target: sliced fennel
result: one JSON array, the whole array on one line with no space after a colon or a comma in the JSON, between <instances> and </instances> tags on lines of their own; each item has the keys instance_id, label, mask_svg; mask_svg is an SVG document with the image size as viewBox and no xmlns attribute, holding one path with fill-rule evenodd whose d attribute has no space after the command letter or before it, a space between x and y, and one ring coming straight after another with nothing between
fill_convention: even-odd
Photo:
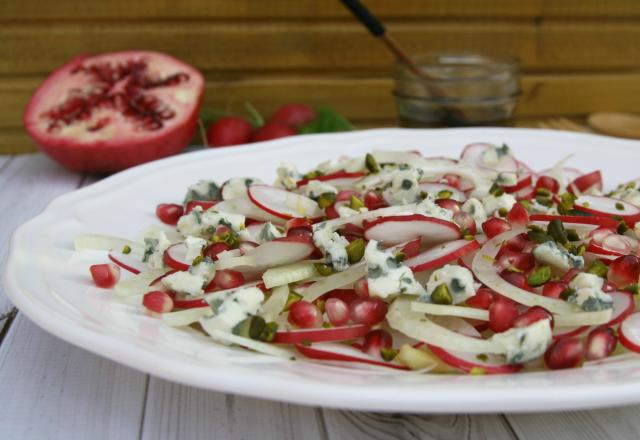
<instances>
[{"instance_id":1,"label":"sliced fennel","mask_svg":"<svg viewBox=\"0 0 640 440\"><path fill-rule=\"evenodd\" d=\"M125 246L129 246L132 252L136 254L142 255L144 251L144 246L140 243L130 240L106 235L92 234L84 234L74 237L74 247L76 251L93 250L103 250L107 251L112 250L116 250L121 251Z\"/></svg>"},{"instance_id":2,"label":"sliced fennel","mask_svg":"<svg viewBox=\"0 0 640 440\"><path fill-rule=\"evenodd\" d=\"M167 269L156 269L154 270L149 270L133 276L121 280L116 284L114 288L116 296L123 297L127 297L144 294L151 290L150 285L156 279L167 273Z\"/></svg>"},{"instance_id":3,"label":"sliced fennel","mask_svg":"<svg viewBox=\"0 0 640 440\"><path fill-rule=\"evenodd\" d=\"M335 289L344 287L358 280L366 274L366 267L364 262L360 262L353 265L343 272L339 272L332 274L320 279L310 286L296 289L296 292L302 295L304 300L312 302L325 293Z\"/></svg>"},{"instance_id":4,"label":"sliced fennel","mask_svg":"<svg viewBox=\"0 0 640 440\"><path fill-rule=\"evenodd\" d=\"M209 325L210 319L199 319L200 324L209 335L213 339L228 345L233 344L247 348L257 352L273 356L288 358L292 358L292 352L288 350L272 344L262 342L218 330L220 329L213 328Z\"/></svg>"},{"instance_id":5,"label":"sliced fennel","mask_svg":"<svg viewBox=\"0 0 640 440\"><path fill-rule=\"evenodd\" d=\"M265 271L262 278L267 288L286 285L290 283L301 281L311 278L317 275L313 261L305 261L303 262L295 263L278 267L271 268Z\"/></svg>"},{"instance_id":6,"label":"sliced fennel","mask_svg":"<svg viewBox=\"0 0 640 440\"><path fill-rule=\"evenodd\" d=\"M232 268L244 266L245 267L252 267L256 265L256 261L255 257L247 255L243 255L245 256L231 257L217 260L215 263L216 270L232 269Z\"/></svg>"},{"instance_id":7,"label":"sliced fennel","mask_svg":"<svg viewBox=\"0 0 640 440\"><path fill-rule=\"evenodd\" d=\"M289 289L288 285L280 285L282 286L275 287L272 292L270 297L267 299L263 305L262 317L267 321L274 321L279 314L281 313L285 306L289 295Z\"/></svg>"},{"instance_id":8,"label":"sliced fennel","mask_svg":"<svg viewBox=\"0 0 640 440\"><path fill-rule=\"evenodd\" d=\"M556 326L563 327L568 327L588 325L600 325L608 323L611 319L612 315L612 309L606 309L604 310L589 312L579 312L575 313L554 315L554 321Z\"/></svg>"},{"instance_id":9,"label":"sliced fennel","mask_svg":"<svg viewBox=\"0 0 640 440\"><path fill-rule=\"evenodd\" d=\"M187 309L175 312L165 313L161 315L164 323L170 326L175 327L187 326L199 321L201 318L211 316L213 313L212 309L208 307L201 307L197 308Z\"/></svg>"},{"instance_id":10,"label":"sliced fennel","mask_svg":"<svg viewBox=\"0 0 640 440\"><path fill-rule=\"evenodd\" d=\"M417 301L413 301L411 304L411 310L415 312L426 313L426 314L444 316L451 316L474 319L485 321L489 321L489 314L488 310L479 309L470 307L466 307L449 305L442 305Z\"/></svg>"},{"instance_id":11,"label":"sliced fennel","mask_svg":"<svg viewBox=\"0 0 640 440\"><path fill-rule=\"evenodd\" d=\"M567 314L579 312L580 310L577 306L568 303L564 301L532 293L517 287L509 283L500 277L494 266L495 257L503 242L507 241L526 230L517 228L498 235L486 242L481 249L477 251L472 263L472 269L478 280L493 290L514 301L527 306L540 306L554 314Z\"/></svg>"}]
</instances>

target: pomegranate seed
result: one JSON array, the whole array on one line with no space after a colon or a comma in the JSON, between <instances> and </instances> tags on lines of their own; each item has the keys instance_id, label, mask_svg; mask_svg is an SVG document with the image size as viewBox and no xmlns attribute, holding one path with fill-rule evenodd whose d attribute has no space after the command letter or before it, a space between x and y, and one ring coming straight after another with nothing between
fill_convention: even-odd
<instances>
[{"instance_id":1,"label":"pomegranate seed","mask_svg":"<svg viewBox=\"0 0 640 440\"><path fill-rule=\"evenodd\" d=\"M356 237L363 237L364 235L364 229L360 227L350 223L349 223L345 225L344 225L341 231L342 235L350 235Z\"/></svg>"},{"instance_id":2,"label":"pomegranate seed","mask_svg":"<svg viewBox=\"0 0 640 440\"><path fill-rule=\"evenodd\" d=\"M329 298L325 303L325 311L330 323L334 326L341 326L347 324L349 320L349 308L347 304L340 299L336 298Z\"/></svg>"},{"instance_id":3,"label":"pomegranate seed","mask_svg":"<svg viewBox=\"0 0 640 440\"><path fill-rule=\"evenodd\" d=\"M214 277L213 282L216 286L222 290L230 289L242 286L245 282L244 276L240 272L232 270L226 269L228 270L221 270L217 271Z\"/></svg>"},{"instance_id":4,"label":"pomegranate seed","mask_svg":"<svg viewBox=\"0 0 640 440\"><path fill-rule=\"evenodd\" d=\"M170 295L165 292L159 291L153 291L145 294L143 298L143 304L145 308L152 312L157 313L166 313L172 311L174 306L173 301Z\"/></svg>"},{"instance_id":5,"label":"pomegranate seed","mask_svg":"<svg viewBox=\"0 0 640 440\"><path fill-rule=\"evenodd\" d=\"M288 231L292 229L296 229L300 228L302 229L306 229L310 231L312 230L312 225L311 221L307 218L300 217L296 217L289 220L285 223L285 230Z\"/></svg>"},{"instance_id":6,"label":"pomegranate seed","mask_svg":"<svg viewBox=\"0 0 640 440\"><path fill-rule=\"evenodd\" d=\"M493 301L495 296L493 290L486 287L481 287L476 291L475 295L471 297L466 300L466 304L472 307L487 310L489 309Z\"/></svg>"},{"instance_id":7,"label":"pomegranate seed","mask_svg":"<svg viewBox=\"0 0 640 440\"><path fill-rule=\"evenodd\" d=\"M334 219L339 218L339 215L335 207L335 204L325 208L325 214L328 219Z\"/></svg>"},{"instance_id":8,"label":"pomegranate seed","mask_svg":"<svg viewBox=\"0 0 640 440\"><path fill-rule=\"evenodd\" d=\"M513 205L513 206L506 216L507 221L512 225L519 225L523 226L529 223L529 214L525 207L521 203L517 203Z\"/></svg>"},{"instance_id":9,"label":"pomegranate seed","mask_svg":"<svg viewBox=\"0 0 640 440\"><path fill-rule=\"evenodd\" d=\"M120 276L120 268L113 264L108 264L99 264L90 266L90 272L93 280L96 286L103 288L110 288L114 286L119 280Z\"/></svg>"},{"instance_id":10,"label":"pomegranate seed","mask_svg":"<svg viewBox=\"0 0 640 440\"><path fill-rule=\"evenodd\" d=\"M615 332L611 327L605 326L601 326L591 331L588 336L586 344L585 356L587 360L593 360L602 359L610 356L617 346L617 337Z\"/></svg>"},{"instance_id":11,"label":"pomegranate seed","mask_svg":"<svg viewBox=\"0 0 640 440\"><path fill-rule=\"evenodd\" d=\"M453 217L453 221L464 231L469 234L474 235L477 233L477 229L475 219L468 213L464 211L459 211L454 213Z\"/></svg>"},{"instance_id":12,"label":"pomegranate seed","mask_svg":"<svg viewBox=\"0 0 640 440\"><path fill-rule=\"evenodd\" d=\"M180 218L184 213L183 207L181 205L173 204L159 204L156 208L156 215L163 223L171 225L176 225Z\"/></svg>"},{"instance_id":13,"label":"pomegranate seed","mask_svg":"<svg viewBox=\"0 0 640 440\"><path fill-rule=\"evenodd\" d=\"M544 357L546 366L550 369L554 370L559 369L573 368L579 365L583 358L584 354L584 347L582 341L578 338L573 337L569 338L562 338L554 342L547 350Z\"/></svg>"},{"instance_id":14,"label":"pomegranate seed","mask_svg":"<svg viewBox=\"0 0 640 440\"><path fill-rule=\"evenodd\" d=\"M634 255L626 255L617 258L610 263L607 277L609 281L619 287L623 287L637 283L640 277L640 259Z\"/></svg>"},{"instance_id":15,"label":"pomegranate seed","mask_svg":"<svg viewBox=\"0 0 640 440\"><path fill-rule=\"evenodd\" d=\"M373 210L381 208L387 206L383 198L379 195L372 191L367 191L364 196L364 203L368 210Z\"/></svg>"},{"instance_id":16,"label":"pomegranate seed","mask_svg":"<svg viewBox=\"0 0 640 440\"><path fill-rule=\"evenodd\" d=\"M296 236L306 237L311 239L313 236L313 232L305 228L294 228L289 230L288 230L286 235L289 237Z\"/></svg>"},{"instance_id":17,"label":"pomegranate seed","mask_svg":"<svg viewBox=\"0 0 640 440\"><path fill-rule=\"evenodd\" d=\"M369 325L371 326L379 323L383 321L386 315L388 307L386 303L378 299L370 299L357 299L350 304L350 314L351 320L355 323Z\"/></svg>"},{"instance_id":18,"label":"pomegranate seed","mask_svg":"<svg viewBox=\"0 0 640 440\"><path fill-rule=\"evenodd\" d=\"M231 250L231 246L227 244L222 242L217 242L219 243L214 243L206 247L203 252L204 257L210 257L215 262L218 258L218 254L224 251Z\"/></svg>"},{"instance_id":19,"label":"pomegranate seed","mask_svg":"<svg viewBox=\"0 0 640 440\"><path fill-rule=\"evenodd\" d=\"M288 322L300 328L316 328L321 326L323 321L322 317L322 313L317 306L307 301L302 300L294 302L290 307L288 318Z\"/></svg>"},{"instance_id":20,"label":"pomegranate seed","mask_svg":"<svg viewBox=\"0 0 640 440\"><path fill-rule=\"evenodd\" d=\"M335 289L321 296L321 300L325 301L331 298L335 298L339 299L344 302L348 305L350 304L358 298L354 290L350 289Z\"/></svg>"},{"instance_id":21,"label":"pomegranate seed","mask_svg":"<svg viewBox=\"0 0 640 440\"><path fill-rule=\"evenodd\" d=\"M507 241L503 247L507 247L509 250L516 251L522 251L529 243L528 237L527 237L526 233L522 233L513 237Z\"/></svg>"},{"instance_id":22,"label":"pomegranate seed","mask_svg":"<svg viewBox=\"0 0 640 440\"><path fill-rule=\"evenodd\" d=\"M357 296L362 299L367 299L369 298L369 294L368 283L366 277L364 277L357 280L354 284L354 290Z\"/></svg>"},{"instance_id":23,"label":"pomegranate seed","mask_svg":"<svg viewBox=\"0 0 640 440\"><path fill-rule=\"evenodd\" d=\"M460 211L460 203L452 199L437 199L434 203L444 209L446 209L454 213Z\"/></svg>"},{"instance_id":24,"label":"pomegranate seed","mask_svg":"<svg viewBox=\"0 0 640 440\"><path fill-rule=\"evenodd\" d=\"M378 329L369 332L365 337L364 342L362 346L362 351L376 357L381 357L381 349L387 349L392 348L393 344L393 339L390 333L384 330Z\"/></svg>"},{"instance_id":25,"label":"pomegranate seed","mask_svg":"<svg viewBox=\"0 0 640 440\"><path fill-rule=\"evenodd\" d=\"M534 268L536 262L533 254L529 253L522 252L518 252L507 250L498 258L498 263L500 267L505 268L515 268L522 271L526 272Z\"/></svg>"},{"instance_id":26,"label":"pomegranate seed","mask_svg":"<svg viewBox=\"0 0 640 440\"><path fill-rule=\"evenodd\" d=\"M511 226L506 220L494 217L489 219L482 224L482 229L485 233L489 239L490 239L506 231L511 230Z\"/></svg>"},{"instance_id":27,"label":"pomegranate seed","mask_svg":"<svg viewBox=\"0 0 640 440\"><path fill-rule=\"evenodd\" d=\"M528 326L540 320L545 319L549 319L552 329L554 326L554 322L553 315L546 310L542 307L538 306L533 306L512 321L512 327L519 328Z\"/></svg>"},{"instance_id":28,"label":"pomegranate seed","mask_svg":"<svg viewBox=\"0 0 640 440\"><path fill-rule=\"evenodd\" d=\"M609 281L605 281L603 284L602 289L603 292L611 292L617 290L616 286L610 282Z\"/></svg>"},{"instance_id":29,"label":"pomegranate seed","mask_svg":"<svg viewBox=\"0 0 640 440\"><path fill-rule=\"evenodd\" d=\"M570 269L564 274L560 280L561 281L566 284L570 283L573 278L578 274L581 272L577 269L573 268L571 269Z\"/></svg>"},{"instance_id":30,"label":"pomegranate seed","mask_svg":"<svg viewBox=\"0 0 640 440\"><path fill-rule=\"evenodd\" d=\"M496 333L503 332L511 328L514 320L518 317L518 305L514 301L499 295L490 306L489 309L489 328Z\"/></svg>"},{"instance_id":31,"label":"pomegranate seed","mask_svg":"<svg viewBox=\"0 0 640 440\"><path fill-rule=\"evenodd\" d=\"M215 235L221 236L221 237L226 235L232 233L232 229L227 226L223 225L218 225L220 226L217 226L215 231Z\"/></svg>"},{"instance_id":32,"label":"pomegranate seed","mask_svg":"<svg viewBox=\"0 0 640 440\"><path fill-rule=\"evenodd\" d=\"M187 203L185 211L185 214L189 214L194 208L198 206L202 207L203 211L207 210L216 204L217 204L217 201L206 201L192 200Z\"/></svg>"},{"instance_id":33,"label":"pomegranate seed","mask_svg":"<svg viewBox=\"0 0 640 440\"><path fill-rule=\"evenodd\" d=\"M559 299L561 294L569 287L566 283L559 281L550 281L545 283L542 290L542 294L543 296L552 298Z\"/></svg>"},{"instance_id":34,"label":"pomegranate seed","mask_svg":"<svg viewBox=\"0 0 640 440\"><path fill-rule=\"evenodd\" d=\"M420 252L420 247L421 241L420 239L416 239L409 242L402 247L401 251L405 256L406 259L411 258L419 254Z\"/></svg>"},{"instance_id":35,"label":"pomegranate seed","mask_svg":"<svg viewBox=\"0 0 640 440\"><path fill-rule=\"evenodd\" d=\"M451 186L455 188L460 189L460 185L461 181L460 176L453 174L444 174L443 178L449 186Z\"/></svg>"},{"instance_id":36,"label":"pomegranate seed","mask_svg":"<svg viewBox=\"0 0 640 440\"><path fill-rule=\"evenodd\" d=\"M535 189L543 188L548 190L555 194L559 191L559 184L557 180L549 176L540 176L536 182Z\"/></svg>"},{"instance_id":37,"label":"pomegranate seed","mask_svg":"<svg viewBox=\"0 0 640 440\"><path fill-rule=\"evenodd\" d=\"M530 290L530 286L528 285L526 277L524 274L516 272L512 272L508 270L504 270L500 275L504 280L515 286L525 290Z\"/></svg>"}]
</instances>

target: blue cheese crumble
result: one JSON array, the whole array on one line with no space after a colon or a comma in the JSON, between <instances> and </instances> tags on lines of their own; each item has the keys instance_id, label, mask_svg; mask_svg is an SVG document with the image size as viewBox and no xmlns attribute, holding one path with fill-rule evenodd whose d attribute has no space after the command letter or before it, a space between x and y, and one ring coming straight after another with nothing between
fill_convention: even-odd
<instances>
[{"instance_id":1,"label":"blue cheese crumble","mask_svg":"<svg viewBox=\"0 0 640 440\"><path fill-rule=\"evenodd\" d=\"M482 203L476 198L470 198L461 205L461 210L468 213L474 218L476 225L477 229L480 230L482 225L487 219L487 214Z\"/></svg>"},{"instance_id":2,"label":"blue cheese crumble","mask_svg":"<svg viewBox=\"0 0 640 440\"><path fill-rule=\"evenodd\" d=\"M383 249L376 240L371 240L366 247L364 256L367 266L367 278L369 293L372 296L382 298L388 298L393 295L402 294L420 295L424 293L424 289L416 280L412 271L406 266L397 260L392 253Z\"/></svg>"},{"instance_id":3,"label":"blue cheese crumble","mask_svg":"<svg viewBox=\"0 0 640 440\"><path fill-rule=\"evenodd\" d=\"M219 186L213 181L205 180L201 180L196 183L188 187L183 203L185 206L189 201L196 200L205 201L220 200L221 196L221 192Z\"/></svg>"},{"instance_id":4,"label":"blue cheese crumble","mask_svg":"<svg viewBox=\"0 0 640 440\"><path fill-rule=\"evenodd\" d=\"M434 203L434 195L429 194L426 198L416 205L415 209L415 213L448 221L452 221L453 217L453 213L449 210L443 208Z\"/></svg>"},{"instance_id":5,"label":"blue cheese crumble","mask_svg":"<svg viewBox=\"0 0 640 440\"><path fill-rule=\"evenodd\" d=\"M313 238L315 245L322 251L325 256L326 262L332 266L335 271L345 271L348 267L348 256L345 248L349 243L347 239L335 232L325 223L321 223L314 227Z\"/></svg>"},{"instance_id":6,"label":"blue cheese crumble","mask_svg":"<svg viewBox=\"0 0 640 440\"><path fill-rule=\"evenodd\" d=\"M303 175L297 170L296 166L290 163L285 162L280 165L277 169L277 177L275 185L290 190L294 190L297 186L297 182L303 178Z\"/></svg>"},{"instance_id":7,"label":"blue cheese crumble","mask_svg":"<svg viewBox=\"0 0 640 440\"><path fill-rule=\"evenodd\" d=\"M186 249L185 260L190 261L201 255L203 248L207 245L207 241L202 238L198 237L191 236L187 236L184 242Z\"/></svg>"},{"instance_id":8,"label":"blue cheese crumble","mask_svg":"<svg viewBox=\"0 0 640 440\"><path fill-rule=\"evenodd\" d=\"M533 254L536 260L540 262L564 271L572 268L581 269L584 267L584 258L581 256L573 255L564 248L560 246L554 241L548 241L536 246L533 250Z\"/></svg>"},{"instance_id":9,"label":"blue cheese crumble","mask_svg":"<svg viewBox=\"0 0 640 440\"><path fill-rule=\"evenodd\" d=\"M163 278L161 282L163 286L175 292L192 296L202 295L206 286L211 282L215 275L215 264L210 258L206 258L196 265L190 266L188 271L182 271L176 272Z\"/></svg>"},{"instance_id":10,"label":"blue cheese crumble","mask_svg":"<svg viewBox=\"0 0 640 440\"><path fill-rule=\"evenodd\" d=\"M602 291L604 280L600 277L594 274L586 273L579 273L569 284L569 288L574 291L567 299L567 301L580 307L586 311L598 311L613 308L613 300L611 296Z\"/></svg>"},{"instance_id":11,"label":"blue cheese crumble","mask_svg":"<svg viewBox=\"0 0 640 440\"><path fill-rule=\"evenodd\" d=\"M260 244L270 241L276 238L280 238L284 236L283 232L282 232L275 226L271 222L267 222L262 225L256 236L256 241Z\"/></svg>"},{"instance_id":12,"label":"blue cheese crumble","mask_svg":"<svg viewBox=\"0 0 640 440\"><path fill-rule=\"evenodd\" d=\"M264 184L264 182L257 178L239 177L226 180L223 185L221 194L223 200L230 200L235 198L246 197L247 195L247 190L251 185Z\"/></svg>"},{"instance_id":13,"label":"blue cheese crumble","mask_svg":"<svg viewBox=\"0 0 640 440\"><path fill-rule=\"evenodd\" d=\"M419 300L426 302L431 302L431 296L438 286L443 284L446 285L453 299L452 304L458 304L475 295L476 290L479 286L474 282L473 275L469 270L461 266L447 264L443 267L436 270L431 274L426 284L426 293Z\"/></svg>"},{"instance_id":14,"label":"blue cheese crumble","mask_svg":"<svg viewBox=\"0 0 640 440\"><path fill-rule=\"evenodd\" d=\"M402 205L416 202L416 201L420 200L421 191L419 185L419 181L422 175L422 171L418 169L409 168L411 169L403 170L399 169L390 175L391 179L388 184L389 186L383 192L383 196L386 202L390 205Z\"/></svg>"},{"instance_id":15,"label":"blue cheese crumble","mask_svg":"<svg viewBox=\"0 0 640 440\"><path fill-rule=\"evenodd\" d=\"M510 148L505 144L501 146L491 145L482 155L482 159L486 167L494 168L498 166L503 158L511 154Z\"/></svg>"},{"instance_id":16,"label":"blue cheese crumble","mask_svg":"<svg viewBox=\"0 0 640 440\"><path fill-rule=\"evenodd\" d=\"M206 329L214 329L225 332L231 333L234 327L247 318L262 311L262 304L264 300L264 293L259 289L255 287L246 287L234 291L228 292L213 296L209 303L214 315L203 319Z\"/></svg>"},{"instance_id":17,"label":"blue cheese crumble","mask_svg":"<svg viewBox=\"0 0 640 440\"><path fill-rule=\"evenodd\" d=\"M520 363L529 361L539 357L545 353L552 341L552 331L549 319L541 319L526 327L518 328L513 328L501 333L495 333L490 340L503 348L507 363L512 364Z\"/></svg>"},{"instance_id":18,"label":"blue cheese crumble","mask_svg":"<svg viewBox=\"0 0 640 440\"><path fill-rule=\"evenodd\" d=\"M177 229L183 236L193 236L208 237L215 232L217 226L222 225L227 226L237 233L245 228L245 216L238 214L216 212L212 209L205 211L200 206L196 206L190 213L183 216L178 220Z\"/></svg>"},{"instance_id":19,"label":"blue cheese crumble","mask_svg":"<svg viewBox=\"0 0 640 440\"><path fill-rule=\"evenodd\" d=\"M152 269L160 269L164 267L164 253L171 243L164 232L157 228L151 227L145 231L143 235L144 251L142 261L147 264L148 267Z\"/></svg>"},{"instance_id":20,"label":"blue cheese crumble","mask_svg":"<svg viewBox=\"0 0 640 440\"><path fill-rule=\"evenodd\" d=\"M306 185L302 188L304 195L312 199L317 200L322 194L327 193L334 193L334 194L338 192L337 188L330 184L317 180L312 180Z\"/></svg>"},{"instance_id":21,"label":"blue cheese crumble","mask_svg":"<svg viewBox=\"0 0 640 440\"><path fill-rule=\"evenodd\" d=\"M489 195L482 198L482 203L487 215L490 215L497 211L501 209L505 209L509 212L513 206L517 202L514 196L510 194L505 193L497 197L493 195Z\"/></svg>"}]
</instances>

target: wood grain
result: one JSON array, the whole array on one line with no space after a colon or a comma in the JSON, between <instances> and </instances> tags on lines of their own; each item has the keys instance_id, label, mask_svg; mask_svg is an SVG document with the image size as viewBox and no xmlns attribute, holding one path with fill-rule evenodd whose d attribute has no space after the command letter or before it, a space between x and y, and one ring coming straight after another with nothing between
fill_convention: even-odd
<instances>
[{"instance_id":1,"label":"wood grain","mask_svg":"<svg viewBox=\"0 0 640 440\"><path fill-rule=\"evenodd\" d=\"M1 431L9 438L20 439L119 439L137 439L144 400L145 375L72 346L46 333L22 316L18 315L0 348L0 395L5 396L0 418Z\"/></svg>"},{"instance_id":2,"label":"wood grain","mask_svg":"<svg viewBox=\"0 0 640 440\"><path fill-rule=\"evenodd\" d=\"M149 382L148 394L141 439L157 440L203 438L230 439L251 439L255 438L285 440L321 440L324 428L317 409L211 392L176 384L152 377Z\"/></svg>"},{"instance_id":3,"label":"wood grain","mask_svg":"<svg viewBox=\"0 0 640 440\"><path fill-rule=\"evenodd\" d=\"M0 231L0 267L4 267L8 256L10 238L14 229L40 212L54 197L77 188L81 180L81 176L68 171L41 155L25 155L12 159L0 169L0 188L2 188L0 200L0 212L2 216ZM12 306L4 292L4 289L0 287L0 314L4 313L10 310ZM0 285L1 287L4 276L4 269L0 273Z\"/></svg>"},{"instance_id":4,"label":"wood grain","mask_svg":"<svg viewBox=\"0 0 640 440\"><path fill-rule=\"evenodd\" d=\"M495 440L510 440L516 438L513 434L504 418L497 415L478 415L474 416L458 415L403 415L381 414L346 411L324 410L324 417L326 422L328 438L332 440L357 440L365 438L379 440L411 439L438 440L444 439Z\"/></svg>"}]
</instances>

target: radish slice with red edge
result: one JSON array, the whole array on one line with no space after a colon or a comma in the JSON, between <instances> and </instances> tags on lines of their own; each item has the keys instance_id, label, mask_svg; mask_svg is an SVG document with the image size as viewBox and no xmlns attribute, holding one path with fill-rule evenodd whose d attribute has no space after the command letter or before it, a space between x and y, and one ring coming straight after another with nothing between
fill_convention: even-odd
<instances>
[{"instance_id":1,"label":"radish slice with red edge","mask_svg":"<svg viewBox=\"0 0 640 440\"><path fill-rule=\"evenodd\" d=\"M566 184L573 181L584 174L582 171L575 168L568 167L560 168ZM548 169L539 173L540 176L548 176L553 177L554 169Z\"/></svg>"},{"instance_id":2,"label":"radish slice with red edge","mask_svg":"<svg viewBox=\"0 0 640 440\"><path fill-rule=\"evenodd\" d=\"M259 208L246 197L241 197L239 198L231 199L217 203L215 206L215 211L220 212L239 214L243 215L249 219L267 222L271 222L275 224L281 225L286 222L283 218L273 215Z\"/></svg>"},{"instance_id":3,"label":"radish slice with red edge","mask_svg":"<svg viewBox=\"0 0 640 440\"><path fill-rule=\"evenodd\" d=\"M438 245L423 252L412 258L407 259L403 263L415 272L419 272L442 266L450 262L458 259L477 250L482 246L475 240L471 241L460 239Z\"/></svg>"},{"instance_id":4,"label":"radish slice with red edge","mask_svg":"<svg viewBox=\"0 0 640 440\"><path fill-rule=\"evenodd\" d=\"M640 312L636 312L627 316L620 324L618 331L619 340L623 346L632 351L640 353Z\"/></svg>"},{"instance_id":5,"label":"radish slice with red edge","mask_svg":"<svg viewBox=\"0 0 640 440\"><path fill-rule=\"evenodd\" d=\"M440 219L419 214L409 215L389 216L379 218L366 224L364 235L367 240L376 240L383 243L388 246L406 242L416 238L420 237L423 244L432 245L457 239L461 237L461 233L459 228L455 223Z\"/></svg>"},{"instance_id":6,"label":"radish slice with red edge","mask_svg":"<svg viewBox=\"0 0 640 440\"><path fill-rule=\"evenodd\" d=\"M474 164L480 167L494 169L499 171L516 173L519 168L519 163L513 156L507 155L500 158L497 165L493 166L487 165L484 160L484 153L490 148L494 148L494 145L487 143L474 143L466 146L461 154L461 159L469 163Z\"/></svg>"},{"instance_id":7,"label":"radish slice with red edge","mask_svg":"<svg viewBox=\"0 0 640 440\"><path fill-rule=\"evenodd\" d=\"M350 340L356 339L364 336L369 332L370 327L366 325L349 325L340 327L322 328L300 329L286 331L277 331L272 342L274 343L295 344L309 342L330 342Z\"/></svg>"},{"instance_id":8,"label":"radish slice with red edge","mask_svg":"<svg viewBox=\"0 0 640 440\"><path fill-rule=\"evenodd\" d=\"M313 253L315 248L312 242L308 237L300 236L290 236L275 239L262 244L255 248L249 249L245 252L245 256L250 256L255 257L256 265L262 267L274 267L292 263L306 259Z\"/></svg>"},{"instance_id":9,"label":"radish slice with red edge","mask_svg":"<svg viewBox=\"0 0 640 440\"><path fill-rule=\"evenodd\" d=\"M297 217L321 218L325 213L320 209L315 201L305 196L288 191L284 189L265 185L253 185L247 189L247 193L250 199L256 206L269 214L273 215L282 219L288 219Z\"/></svg>"},{"instance_id":10,"label":"radish slice with red edge","mask_svg":"<svg viewBox=\"0 0 640 440\"><path fill-rule=\"evenodd\" d=\"M613 308L611 321L607 325L614 325L619 323L623 320L628 316L634 312L635 306L635 301L633 296L631 293L619 291L616 291L607 293L613 298Z\"/></svg>"},{"instance_id":11,"label":"radish slice with red edge","mask_svg":"<svg viewBox=\"0 0 640 440\"><path fill-rule=\"evenodd\" d=\"M436 196L436 198L441 198L437 195L442 191L448 191L452 193L449 198L460 202L464 202L467 198L463 192L456 188L452 186L446 184L433 182L424 182L419 184L420 190Z\"/></svg>"},{"instance_id":12,"label":"radish slice with red edge","mask_svg":"<svg viewBox=\"0 0 640 440\"><path fill-rule=\"evenodd\" d=\"M640 219L640 208L623 200L615 198L603 196L582 195L577 198L574 205L574 209L591 214L623 219L631 227Z\"/></svg>"},{"instance_id":13,"label":"radish slice with red edge","mask_svg":"<svg viewBox=\"0 0 640 440\"><path fill-rule=\"evenodd\" d=\"M532 185L532 177L533 177L531 173L527 172L526 174L518 176L518 180L516 184L508 187L504 187L504 191L508 193L514 193Z\"/></svg>"},{"instance_id":14,"label":"radish slice with red edge","mask_svg":"<svg viewBox=\"0 0 640 440\"><path fill-rule=\"evenodd\" d=\"M582 175L576 178L568 185L567 190L572 193L577 189L581 193L585 192L593 187L598 190L602 190L603 185L602 176L600 171L593 171L593 172Z\"/></svg>"},{"instance_id":15,"label":"radish slice with red edge","mask_svg":"<svg viewBox=\"0 0 640 440\"><path fill-rule=\"evenodd\" d=\"M431 345L427 345L431 352L447 364L464 372L470 372L474 369L481 369L484 373L491 374L508 374L518 372L523 366L519 364L507 364L503 356L492 354L481 355L455 351L450 351L443 348ZM472 337L481 338L481 334L470 324L461 319L454 321L458 328L454 329L457 333Z\"/></svg>"},{"instance_id":16,"label":"radish slice with red edge","mask_svg":"<svg viewBox=\"0 0 640 440\"><path fill-rule=\"evenodd\" d=\"M599 216L583 216L577 215L573 216L567 215L534 214L533 214L530 214L530 221L550 221L556 219L562 221L568 228L567 224L594 225L613 228L617 227L619 222L609 217Z\"/></svg>"},{"instance_id":17,"label":"radish slice with red edge","mask_svg":"<svg viewBox=\"0 0 640 440\"><path fill-rule=\"evenodd\" d=\"M188 270L190 266L192 261L188 261L186 258L187 249L185 244L182 242L172 245L166 249L163 258L165 264L173 269L183 271Z\"/></svg>"},{"instance_id":18,"label":"radish slice with red edge","mask_svg":"<svg viewBox=\"0 0 640 440\"><path fill-rule=\"evenodd\" d=\"M337 343L330 343L318 343L310 345L296 344L295 346L298 351L305 356L312 359L328 361L335 361L361 363L403 370L409 370L406 366L391 362L386 362L376 357L364 353L356 348Z\"/></svg>"},{"instance_id":19,"label":"radish slice with red edge","mask_svg":"<svg viewBox=\"0 0 640 440\"><path fill-rule=\"evenodd\" d=\"M568 327L555 327L552 331L553 341L567 337L571 337L579 335L587 331L591 327L587 325L582 326Z\"/></svg>"},{"instance_id":20,"label":"radish slice with red edge","mask_svg":"<svg viewBox=\"0 0 640 440\"><path fill-rule=\"evenodd\" d=\"M347 172L343 170L340 170L335 172L310 179L303 179L299 180L296 184L298 188L307 185L311 181L319 181L327 183L337 187L345 186L349 186L366 175L364 172Z\"/></svg>"},{"instance_id":21,"label":"radish slice with red edge","mask_svg":"<svg viewBox=\"0 0 640 440\"><path fill-rule=\"evenodd\" d=\"M139 255L125 254L120 251L109 251L108 257L110 260L121 268L135 275L140 274L143 270L143 264Z\"/></svg>"},{"instance_id":22,"label":"radish slice with red edge","mask_svg":"<svg viewBox=\"0 0 640 440\"><path fill-rule=\"evenodd\" d=\"M532 186L527 186L513 193L515 198L519 201L522 200L528 200L532 199L535 195L535 188Z\"/></svg>"}]
</instances>

